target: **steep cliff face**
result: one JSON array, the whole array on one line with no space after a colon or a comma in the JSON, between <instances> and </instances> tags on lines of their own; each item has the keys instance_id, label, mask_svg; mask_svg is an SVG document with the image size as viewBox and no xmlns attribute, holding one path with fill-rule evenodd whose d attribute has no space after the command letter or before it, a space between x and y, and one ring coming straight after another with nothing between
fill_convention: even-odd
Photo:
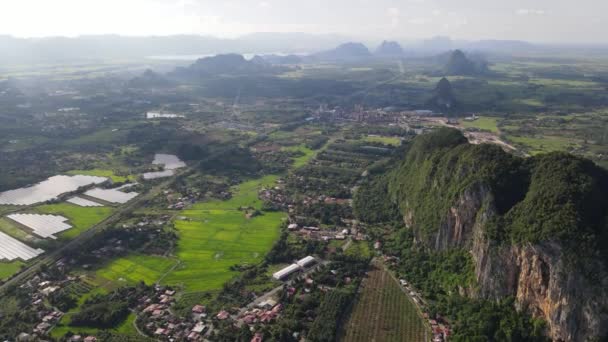
<instances>
[{"instance_id":1,"label":"steep cliff face","mask_svg":"<svg viewBox=\"0 0 608 342\"><path fill-rule=\"evenodd\" d=\"M409 157L393 176L389 191L400 207L406 226L414 232L415 243L433 251L443 251L456 248L468 251L473 259L476 283L461 291L471 297L496 300L509 296L516 298L516 307L544 320L547 324L548 336L555 340L570 341L584 341L608 336L608 275L606 271L605 249L607 202L606 174L585 161L568 156L551 156L519 164L497 154L479 152L457 142L451 146L441 146L440 152L426 157ZM486 167L498 160L499 167ZM519 172L521 164L530 171ZM435 205L432 211L427 210L431 204ZM515 177L505 182L510 175ZM511 192L510 185L517 189Z\"/></svg>"},{"instance_id":2,"label":"steep cliff face","mask_svg":"<svg viewBox=\"0 0 608 342\"><path fill-rule=\"evenodd\" d=\"M507 296L515 296L518 309L525 310L547 322L549 336L554 340L573 341L585 341L591 338L608 335L608 316L605 311L608 306L608 279L600 262L596 264L598 282L590 281L587 276L567 265L564 260L564 252L559 243L553 242L534 244L498 246L488 239L485 233L487 223L496 213L492 205L493 197L486 187L477 184L473 188L465 190L446 214L443 222L432 239L426 241L416 233L416 239L418 243L426 244L437 250L445 250L451 248L464 248L470 252L473 259L475 268L476 286L465 291L473 297L498 300ZM409 209L404 216L405 223L415 231L415 213Z\"/></svg>"}]
</instances>

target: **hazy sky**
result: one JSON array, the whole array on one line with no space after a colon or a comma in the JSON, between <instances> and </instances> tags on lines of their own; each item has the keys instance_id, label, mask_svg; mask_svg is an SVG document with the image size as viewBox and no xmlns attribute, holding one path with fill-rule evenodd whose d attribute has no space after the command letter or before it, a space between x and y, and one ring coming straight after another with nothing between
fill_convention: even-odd
<instances>
[{"instance_id":1,"label":"hazy sky","mask_svg":"<svg viewBox=\"0 0 608 342\"><path fill-rule=\"evenodd\" d=\"M552 42L608 42L608 0L314 0L0 0L0 33L23 37L35 37L55 35L71 36L93 34L154 35L185 34L201 34L231 37L253 32L290 32L337 33L364 38L386 38L411 39L445 35L461 39L516 39Z\"/></svg>"}]
</instances>

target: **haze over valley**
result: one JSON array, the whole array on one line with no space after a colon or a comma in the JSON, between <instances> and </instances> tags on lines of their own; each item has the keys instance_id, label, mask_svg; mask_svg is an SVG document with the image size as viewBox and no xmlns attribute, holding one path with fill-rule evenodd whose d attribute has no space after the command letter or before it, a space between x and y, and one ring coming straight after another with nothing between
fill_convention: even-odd
<instances>
[{"instance_id":1,"label":"haze over valley","mask_svg":"<svg viewBox=\"0 0 608 342\"><path fill-rule=\"evenodd\" d=\"M604 341L608 336L608 42L603 34L608 8L603 1L583 0L574 5L561 0L517 1L275 1L59 1L11 0L0 3L0 338L9 341L311 341Z\"/></svg>"}]
</instances>

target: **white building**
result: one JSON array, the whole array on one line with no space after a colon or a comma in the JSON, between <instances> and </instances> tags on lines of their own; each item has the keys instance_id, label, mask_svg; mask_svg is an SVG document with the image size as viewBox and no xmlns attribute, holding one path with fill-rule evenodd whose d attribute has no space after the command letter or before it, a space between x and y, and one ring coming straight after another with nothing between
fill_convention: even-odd
<instances>
[{"instance_id":1,"label":"white building","mask_svg":"<svg viewBox=\"0 0 608 342\"><path fill-rule=\"evenodd\" d=\"M315 258L311 256L308 256L304 258L299 260L296 264L301 267L304 268L316 262Z\"/></svg>"},{"instance_id":2,"label":"white building","mask_svg":"<svg viewBox=\"0 0 608 342\"><path fill-rule=\"evenodd\" d=\"M297 264L292 264L278 271L273 274L273 278L278 279L276 280L281 280L294 273L300 270L300 266Z\"/></svg>"}]
</instances>

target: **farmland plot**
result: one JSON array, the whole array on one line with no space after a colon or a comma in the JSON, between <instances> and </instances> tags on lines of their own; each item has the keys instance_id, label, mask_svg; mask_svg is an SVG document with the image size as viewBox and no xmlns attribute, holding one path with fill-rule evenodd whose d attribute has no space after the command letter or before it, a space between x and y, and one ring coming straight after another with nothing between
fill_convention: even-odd
<instances>
[{"instance_id":1,"label":"farmland plot","mask_svg":"<svg viewBox=\"0 0 608 342\"><path fill-rule=\"evenodd\" d=\"M428 340L427 328L416 307L402 290L397 282L379 265L374 265L368 278L364 280L362 291L359 295L350 317L342 340L346 342L391 341L415 342Z\"/></svg>"},{"instance_id":2,"label":"farmland plot","mask_svg":"<svg viewBox=\"0 0 608 342\"><path fill-rule=\"evenodd\" d=\"M251 218L246 218L245 213L237 208L246 207L261 208L261 202L258 198L258 190L264 185L272 185L277 177L269 176L261 179L243 183L236 187L234 195L229 201L222 201L216 200L197 204L192 208L183 212L184 219L175 222L179 237L176 255L181 262L179 267L169 273L162 283L170 285L182 285L189 291L204 291L220 289L223 284L239 272L230 270L231 266L245 263L254 264L260 262L279 236L279 225L284 217L284 213L274 212L266 212L262 215Z\"/></svg>"},{"instance_id":3,"label":"farmland plot","mask_svg":"<svg viewBox=\"0 0 608 342\"><path fill-rule=\"evenodd\" d=\"M79 235L83 232L107 218L113 213L114 209L109 207L82 207L69 203L61 203L57 204L53 204L40 206L36 208L36 211L43 214L51 214L64 216L68 218L73 228L65 231L57 235L61 239L71 239Z\"/></svg>"}]
</instances>

